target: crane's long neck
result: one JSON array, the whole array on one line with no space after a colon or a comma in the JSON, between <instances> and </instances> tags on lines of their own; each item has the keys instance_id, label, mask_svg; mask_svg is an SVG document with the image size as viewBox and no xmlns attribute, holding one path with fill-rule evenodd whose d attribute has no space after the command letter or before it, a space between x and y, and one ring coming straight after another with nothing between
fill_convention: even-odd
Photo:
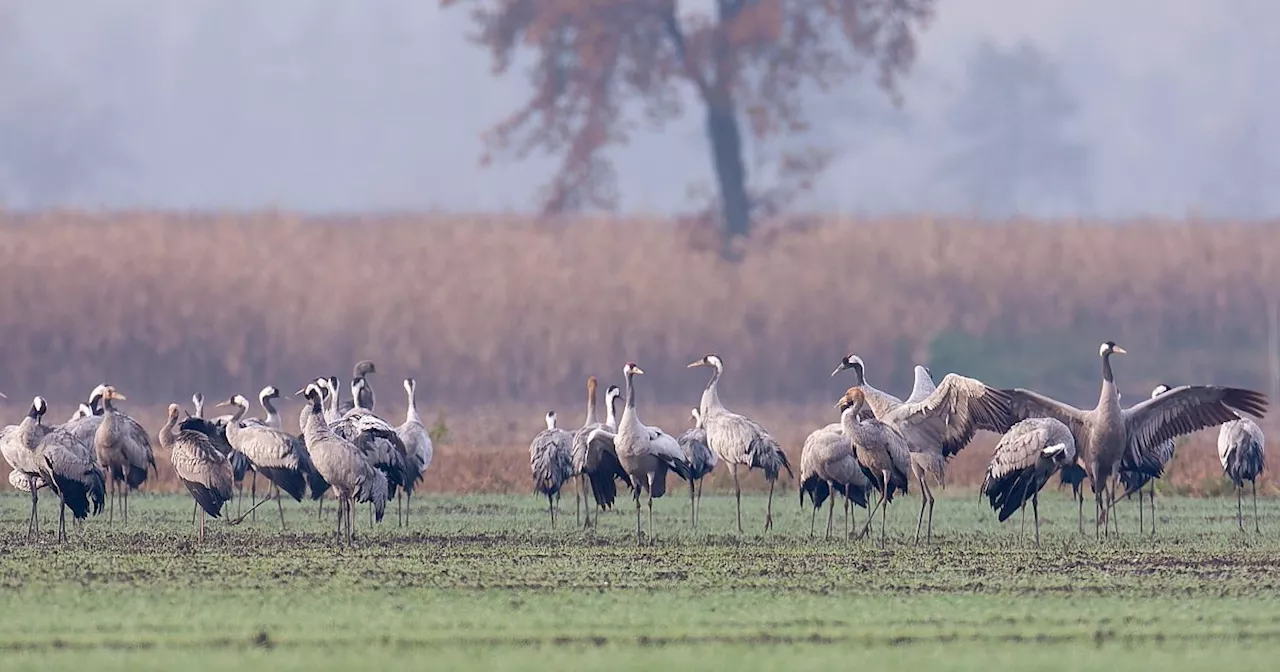
<instances>
[{"instance_id":1,"label":"crane's long neck","mask_svg":"<svg viewBox=\"0 0 1280 672\"><path fill-rule=\"evenodd\" d=\"M204 400L202 396L197 396L193 398L194 410L194 417L199 418L204 418Z\"/></svg>"},{"instance_id":2,"label":"crane's long neck","mask_svg":"<svg viewBox=\"0 0 1280 672\"><path fill-rule=\"evenodd\" d=\"M634 389L633 378L634 374L629 372L625 377L625 388L624 392L625 398L625 403L624 410L630 410L634 412L636 406L636 402L634 394Z\"/></svg>"},{"instance_id":3,"label":"crane's long neck","mask_svg":"<svg viewBox=\"0 0 1280 672\"><path fill-rule=\"evenodd\" d=\"M264 420L268 426L275 427L279 427L281 424L280 416L272 401L271 397L263 395L260 399L260 403L265 412L265 416Z\"/></svg>"},{"instance_id":4,"label":"crane's long neck","mask_svg":"<svg viewBox=\"0 0 1280 672\"><path fill-rule=\"evenodd\" d=\"M416 407L416 385L412 385L407 388L408 404L406 412L406 423L415 423L422 424L420 416Z\"/></svg>"},{"instance_id":5,"label":"crane's long neck","mask_svg":"<svg viewBox=\"0 0 1280 672\"><path fill-rule=\"evenodd\" d=\"M360 385L359 389L353 391L355 405L361 408L372 412L374 409L375 400L372 388L367 378L362 376L358 380Z\"/></svg>"},{"instance_id":6,"label":"crane's long neck","mask_svg":"<svg viewBox=\"0 0 1280 672\"><path fill-rule=\"evenodd\" d=\"M606 419L606 423L608 426L616 428L618 417L617 409L616 409L620 396L615 393L613 396L607 398Z\"/></svg>"},{"instance_id":7,"label":"crane's long neck","mask_svg":"<svg viewBox=\"0 0 1280 672\"><path fill-rule=\"evenodd\" d=\"M593 378L588 384L588 390L586 412L584 426L593 425L597 423L597 401L596 403L597 391L595 382Z\"/></svg>"},{"instance_id":8,"label":"crane's long neck","mask_svg":"<svg viewBox=\"0 0 1280 672\"><path fill-rule=\"evenodd\" d=\"M705 414L710 409L718 409L723 407L718 395L718 383L723 371L721 366L715 366L714 371L705 389L700 402L701 412Z\"/></svg>"},{"instance_id":9,"label":"crane's long neck","mask_svg":"<svg viewBox=\"0 0 1280 672\"><path fill-rule=\"evenodd\" d=\"M340 394L341 388L340 384L336 384L331 381L330 386L329 406L327 412L337 416L340 403Z\"/></svg>"},{"instance_id":10,"label":"crane's long neck","mask_svg":"<svg viewBox=\"0 0 1280 672\"><path fill-rule=\"evenodd\" d=\"M1119 407L1119 396L1115 381L1110 359L1111 353L1104 353L1101 358L1102 360L1102 372L1103 380L1100 394L1099 407L1110 406Z\"/></svg>"},{"instance_id":11,"label":"crane's long neck","mask_svg":"<svg viewBox=\"0 0 1280 672\"><path fill-rule=\"evenodd\" d=\"M847 436L851 436L857 428L859 414L866 402L859 402L845 409L841 413L841 424L844 431Z\"/></svg>"},{"instance_id":12,"label":"crane's long neck","mask_svg":"<svg viewBox=\"0 0 1280 672\"><path fill-rule=\"evenodd\" d=\"M165 423L159 432L157 437L162 448L171 449L175 436L177 424L177 414L169 414Z\"/></svg>"},{"instance_id":13,"label":"crane's long neck","mask_svg":"<svg viewBox=\"0 0 1280 672\"><path fill-rule=\"evenodd\" d=\"M237 423L242 420L248 409L248 403L241 403L237 398L235 405L236 409L233 414L229 424L233 423Z\"/></svg>"},{"instance_id":14,"label":"crane's long neck","mask_svg":"<svg viewBox=\"0 0 1280 672\"><path fill-rule=\"evenodd\" d=\"M41 423L33 408L33 410L23 420L19 425L17 431L17 437L20 444L28 450L33 451L37 448L39 441L35 431L36 427Z\"/></svg>"},{"instance_id":15,"label":"crane's long neck","mask_svg":"<svg viewBox=\"0 0 1280 672\"><path fill-rule=\"evenodd\" d=\"M327 423L324 417L320 397L308 400L307 417L302 427L305 442L309 446L315 442L330 435Z\"/></svg>"}]
</instances>

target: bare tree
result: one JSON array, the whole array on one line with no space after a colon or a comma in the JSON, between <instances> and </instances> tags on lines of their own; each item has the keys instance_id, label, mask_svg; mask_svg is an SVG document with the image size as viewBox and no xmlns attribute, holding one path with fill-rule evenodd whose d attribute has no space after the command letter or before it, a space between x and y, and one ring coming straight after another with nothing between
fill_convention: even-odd
<instances>
[{"instance_id":1,"label":"bare tree","mask_svg":"<svg viewBox=\"0 0 1280 672\"><path fill-rule=\"evenodd\" d=\"M495 74L506 74L522 46L533 52L532 95L521 108L502 121L489 133L487 161L495 152L510 151L519 159L536 150L564 156L558 172L548 187L542 206L547 214L585 207L612 208L616 203L615 175L603 149L628 140L630 102L637 101L645 119L659 128L682 113L689 90L702 105L719 194L719 211L726 240L749 234L753 209L783 203L784 192L752 190L744 160L744 127L753 142L794 135L808 127L803 107L805 93L827 91L870 63L875 68L879 84L897 100L896 80L910 68L916 56L916 34L932 16L935 0L712 0L701 4L714 10L692 9L676 0L442 0L442 6L469 4L479 32L474 39L493 54ZM820 150L809 148L799 152L783 152L778 160L779 186L786 193L804 189L825 164Z\"/></svg>"}]
</instances>

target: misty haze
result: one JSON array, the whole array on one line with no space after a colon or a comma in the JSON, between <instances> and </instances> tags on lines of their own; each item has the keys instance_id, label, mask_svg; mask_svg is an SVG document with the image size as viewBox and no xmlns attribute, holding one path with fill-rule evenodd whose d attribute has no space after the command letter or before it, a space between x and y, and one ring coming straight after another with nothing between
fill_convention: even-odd
<instances>
[{"instance_id":1,"label":"misty haze","mask_svg":"<svg viewBox=\"0 0 1280 672\"><path fill-rule=\"evenodd\" d=\"M558 162L553 156L481 166L481 133L515 109L529 93L523 65L495 79L487 52L465 39L474 30L465 6L443 11L435 1L393 0L378 3L226 0L79 2L10 2L0 4L0 204L12 209L56 207L243 209L276 208L314 212L424 210L459 212L530 210ZM875 214L903 212L1124 218L1143 215L1267 218L1280 214L1280 131L1268 64L1280 62L1280 43L1273 39L1280 8L1256 0L1231 2L1125 0L1103 4L1048 0L1031 3L972 0L939 3L935 19L920 35L920 60L901 80L902 105L896 109L868 72L805 105L816 135L836 156L798 210ZM685 115L660 132L647 131L640 119L629 144L608 150L618 169L619 212L664 214L692 208L690 192L714 190L702 122L692 104Z\"/></svg>"}]
</instances>

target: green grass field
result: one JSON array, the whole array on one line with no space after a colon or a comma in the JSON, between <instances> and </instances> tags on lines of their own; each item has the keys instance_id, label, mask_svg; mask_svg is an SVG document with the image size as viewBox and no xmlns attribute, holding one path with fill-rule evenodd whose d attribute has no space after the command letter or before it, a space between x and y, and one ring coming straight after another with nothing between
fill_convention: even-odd
<instances>
[{"instance_id":1,"label":"green grass field","mask_svg":"<svg viewBox=\"0 0 1280 672\"><path fill-rule=\"evenodd\" d=\"M1261 501L1262 535L1238 533L1233 500L1162 498L1157 536L1138 535L1135 504L1121 503L1121 536L1101 544L1076 534L1076 506L1062 493L1045 493L1042 548L1018 542L1016 520L1001 526L975 496L941 498L935 512L935 544L916 548L912 542L918 497L904 498L891 509L889 545L823 538L824 510L817 539L809 539L809 512L798 510L794 489L775 501L775 532L762 535L764 497L744 500L747 535L732 534L733 499L705 497L702 530L688 529L686 498L660 499L655 507L656 540L637 547L630 502L604 515L598 532L584 533L575 527L572 494L565 497L559 529L551 531L542 503L533 496L420 497L410 527L398 529L393 504L384 523L369 532L366 507L357 508L355 548L331 547L333 503L318 523L314 503L285 503L289 531L281 535L274 503L236 528L211 520L207 542L197 546L190 535L191 500L184 496L134 496L127 529L96 517L64 547L51 542L57 514L48 496L41 503L43 540L25 540L27 498L0 496L0 657L2 669L403 669L409 664L437 669L755 669L826 670L868 666L888 670L1273 669L1280 654L1279 502Z\"/></svg>"}]
</instances>

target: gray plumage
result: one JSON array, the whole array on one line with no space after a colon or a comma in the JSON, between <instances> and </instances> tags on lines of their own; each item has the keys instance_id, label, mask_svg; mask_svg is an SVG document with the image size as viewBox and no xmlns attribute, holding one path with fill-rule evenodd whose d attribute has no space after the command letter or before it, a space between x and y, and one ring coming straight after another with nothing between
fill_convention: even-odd
<instances>
[{"instance_id":1,"label":"gray plumage","mask_svg":"<svg viewBox=\"0 0 1280 672\"><path fill-rule=\"evenodd\" d=\"M284 491L298 502L303 500L311 475L316 471L304 442L299 438L277 427L271 426L267 420L259 423L243 422L242 418L248 409L248 402L240 395L236 395L227 403L237 406L237 411L225 427L226 439L236 453L243 455L250 463L255 473L262 474L274 487ZM265 400L280 394L274 387L268 386L260 397ZM276 496L282 531L285 525L282 503ZM278 425L280 415L274 414Z\"/></svg>"},{"instance_id":2,"label":"gray plumage","mask_svg":"<svg viewBox=\"0 0 1280 672\"><path fill-rule=\"evenodd\" d=\"M10 482L15 483L15 476L22 484L21 490L31 494L31 510L29 516L28 537L37 536L39 532L38 509L38 496L39 484L47 483L40 478L41 461L37 451L40 442L48 432L48 428L40 423L47 410L47 402L41 397L37 396L33 400L25 417L18 425L12 425L0 430L0 453L11 468Z\"/></svg>"},{"instance_id":3,"label":"gray plumage","mask_svg":"<svg viewBox=\"0 0 1280 672\"><path fill-rule=\"evenodd\" d=\"M1178 387L1126 409L1121 408L1110 359L1113 354L1125 354L1125 350L1109 340L1099 348L1103 379L1098 407L1086 411L1026 389L1005 390L1010 395L1012 416L1016 420L1037 417L1053 417L1064 423L1072 432L1078 452L1085 462L1095 496L1096 531L1100 536L1108 521L1105 493L1115 494L1112 482L1125 451L1131 449L1145 453L1160 443L1198 430L1216 426L1237 418L1236 410L1261 417L1267 412L1267 398L1260 393L1242 388L1203 385Z\"/></svg>"},{"instance_id":4,"label":"gray plumage","mask_svg":"<svg viewBox=\"0 0 1280 672\"><path fill-rule=\"evenodd\" d=\"M648 491L649 523L649 534L652 539L652 501L665 495L667 471L673 471L685 480L692 480L692 475L688 463L675 438L656 427L646 426L640 421L637 411L633 377L644 373L637 364L630 362L623 369L625 380L625 406L613 441L618 460L630 477L636 514L636 537L639 542L641 533L640 496L642 490ZM604 429L598 429L594 433L608 432Z\"/></svg>"},{"instance_id":5,"label":"gray plumage","mask_svg":"<svg viewBox=\"0 0 1280 672\"><path fill-rule=\"evenodd\" d=\"M936 388L931 372L927 367L917 364L914 368L914 383L912 392L908 398L904 403L909 404L921 401L928 397Z\"/></svg>"},{"instance_id":6,"label":"gray plumage","mask_svg":"<svg viewBox=\"0 0 1280 672\"><path fill-rule=\"evenodd\" d=\"M368 457L376 468L382 471L386 477L389 497L395 496L398 489L418 474L412 472L405 446L394 426L357 403L354 407L335 422L329 423L330 430L335 434L349 441ZM357 381L353 386L353 392L364 386L364 381Z\"/></svg>"},{"instance_id":7,"label":"gray plumage","mask_svg":"<svg viewBox=\"0 0 1280 672\"><path fill-rule=\"evenodd\" d=\"M113 518L114 501L117 493L121 494L123 521L128 524L128 496L130 491L136 489L146 481L149 470L154 471L156 467L150 439L145 429L133 418L115 409L114 402L127 400L112 386L108 385L103 388L100 398L103 410L102 419L94 433L93 444L98 461L110 478L111 498L109 509L109 523Z\"/></svg>"},{"instance_id":8,"label":"gray plumage","mask_svg":"<svg viewBox=\"0 0 1280 672\"><path fill-rule=\"evenodd\" d=\"M1012 425L1008 394L987 386L977 379L947 373L940 383L927 393L923 391L932 385L931 376L925 367L917 367L917 388L911 396L916 400L885 406L875 413L877 419L896 430L910 445L913 477L920 485L922 504L918 518L916 539L918 543L927 510L928 520L926 539L931 540L933 508L936 500L930 480L944 487L947 461L967 445L979 429L1003 433ZM860 358L850 354L846 359L855 373L855 385L868 395Z\"/></svg>"},{"instance_id":9,"label":"gray plumage","mask_svg":"<svg viewBox=\"0 0 1280 672\"><path fill-rule=\"evenodd\" d=\"M844 434L842 421L819 428L808 435L802 448L798 478L801 506L807 493L813 508L811 518L811 536L813 536L817 512L826 500L831 499L826 536L830 537L836 493L845 497L846 523L850 502L865 509L868 505L866 495L872 486L862 466L857 460L851 439Z\"/></svg>"},{"instance_id":10,"label":"gray plumage","mask_svg":"<svg viewBox=\"0 0 1280 672\"><path fill-rule=\"evenodd\" d=\"M555 502L564 483L572 477L572 462L571 449L575 434L567 430L556 428L556 413L550 410L545 416L546 428L535 436L529 447L531 472L535 489L547 498L552 527L555 527Z\"/></svg>"},{"instance_id":11,"label":"gray plumage","mask_svg":"<svg viewBox=\"0 0 1280 672\"><path fill-rule=\"evenodd\" d=\"M16 490L21 492L30 493L36 490L47 488L48 484L42 479L38 475L33 478L22 472L17 470L11 470L8 476L8 480L11 486Z\"/></svg>"},{"instance_id":12,"label":"gray plumage","mask_svg":"<svg viewBox=\"0 0 1280 672\"><path fill-rule=\"evenodd\" d=\"M903 404L903 400L887 392L878 389L868 383L866 377L866 367L864 362L858 355L850 354L844 357L831 375L833 377L845 370L853 370L857 379L856 385L863 390L866 404L859 418L863 419L886 416L893 409Z\"/></svg>"},{"instance_id":13,"label":"gray plumage","mask_svg":"<svg viewBox=\"0 0 1280 672\"><path fill-rule=\"evenodd\" d=\"M346 540L354 539L351 510L353 502L371 502L379 522L383 516L388 495L387 478L355 444L331 431L324 419L324 413L321 407L321 393L318 385L310 384L301 392L308 403L308 413L303 422L303 435L314 465L323 478L334 490L339 500L338 521L338 536L342 539L344 523Z\"/></svg>"},{"instance_id":14,"label":"gray plumage","mask_svg":"<svg viewBox=\"0 0 1280 672\"><path fill-rule=\"evenodd\" d=\"M571 450L571 466L573 474L579 476L579 494L582 500L583 525L591 525L591 506L586 497L586 492L589 487L595 505L602 511L612 507L617 500L617 480L622 480L629 488L633 484L618 459L613 441L616 434L616 420L612 405L618 395L616 386L610 386L605 396L608 407L608 420L604 423L597 422L596 399L597 380L593 375L587 379L587 409L583 426L574 434Z\"/></svg>"},{"instance_id":15,"label":"gray plumage","mask_svg":"<svg viewBox=\"0 0 1280 672\"><path fill-rule=\"evenodd\" d=\"M430 435L420 417L416 405L416 381L412 378L407 378L402 382L407 395L406 421L395 429L405 448L407 480L403 488L406 500L403 522L407 525L412 496L418 484L424 477L434 455L434 448Z\"/></svg>"},{"instance_id":16,"label":"gray plumage","mask_svg":"<svg viewBox=\"0 0 1280 672\"><path fill-rule=\"evenodd\" d=\"M226 456L216 450L206 434L191 430L182 430L178 425L179 405L170 403L167 422L156 435L161 446L170 451L171 461L177 475L200 507L202 512L196 534L199 541L204 540L205 516L220 517L224 506L233 496L233 478L231 465Z\"/></svg>"},{"instance_id":17,"label":"gray plumage","mask_svg":"<svg viewBox=\"0 0 1280 672\"><path fill-rule=\"evenodd\" d=\"M844 434L851 442L856 460L862 467L871 484L881 495L878 502L871 512L862 534L867 534L877 511L882 511L882 527L881 546L885 544L887 523L887 508L896 491L907 492L909 479L912 472L912 456L907 441L892 427L874 418L859 421L860 413L866 406L865 391L859 387L850 387L835 407L841 411L841 423Z\"/></svg>"},{"instance_id":18,"label":"gray plumage","mask_svg":"<svg viewBox=\"0 0 1280 672\"><path fill-rule=\"evenodd\" d=\"M37 448L40 478L50 485L60 500L58 541L66 541L65 514L67 509L71 509L75 520L84 520L89 514L98 515L103 509L106 488L104 472L98 463L90 443L68 430L65 425L51 429L41 440Z\"/></svg>"},{"instance_id":19,"label":"gray plumage","mask_svg":"<svg viewBox=\"0 0 1280 672\"><path fill-rule=\"evenodd\" d=\"M1118 469L1118 476L1124 491L1122 499L1137 493L1140 517L1140 530L1145 530L1143 502L1143 487L1151 483L1149 495L1151 511L1151 533L1155 533L1156 520L1154 480L1162 476L1167 465L1174 457L1176 443L1172 438L1157 444L1144 446L1136 442L1130 442L1121 459ZM1168 385L1160 384L1153 389L1151 396L1153 398L1167 392L1171 389Z\"/></svg>"},{"instance_id":20,"label":"gray plumage","mask_svg":"<svg viewBox=\"0 0 1280 672\"><path fill-rule=\"evenodd\" d=\"M357 381L361 381L365 384L359 390L354 392L352 407L360 407L374 412L376 400L371 383L368 378L369 375L378 372L373 362L369 360L362 360L354 365L352 374L353 386Z\"/></svg>"},{"instance_id":21,"label":"gray plumage","mask_svg":"<svg viewBox=\"0 0 1280 672\"><path fill-rule=\"evenodd\" d=\"M692 477L690 481L691 519L692 526L696 528L698 518L703 479L713 471L718 462L717 456L709 447L705 428L698 408L692 408L691 413L695 425L681 434L677 440L690 466Z\"/></svg>"},{"instance_id":22,"label":"gray plumage","mask_svg":"<svg viewBox=\"0 0 1280 672\"><path fill-rule=\"evenodd\" d=\"M1058 469L1074 463L1076 455L1074 438L1065 424L1053 418L1035 418L1021 421L1013 426L997 444L979 492L986 496L1002 523L1020 508L1025 514L1025 503L1031 501L1033 510L1036 545L1039 546L1038 493Z\"/></svg>"},{"instance_id":23,"label":"gray plumage","mask_svg":"<svg viewBox=\"0 0 1280 672\"><path fill-rule=\"evenodd\" d=\"M1244 482L1249 481L1252 487L1254 511L1255 531L1260 532L1257 513L1256 480L1265 468L1265 437L1260 427L1251 420L1242 417L1222 424L1218 439L1218 452L1225 474L1233 482L1237 495L1237 515L1239 528L1243 531L1242 496Z\"/></svg>"},{"instance_id":24,"label":"gray plumage","mask_svg":"<svg viewBox=\"0 0 1280 672\"><path fill-rule=\"evenodd\" d=\"M712 367L714 371L702 395L699 407L709 446L728 467L734 482L737 507L737 523L741 534L741 493L738 470L743 464L749 469L760 468L770 484L765 526L766 531L772 528L771 509L774 489L781 470L785 468L789 476L794 477L788 458L777 441L756 422L725 408L718 395L718 382L723 373L723 360L717 354L709 354L689 364L688 368L705 366Z\"/></svg>"}]
</instances>

